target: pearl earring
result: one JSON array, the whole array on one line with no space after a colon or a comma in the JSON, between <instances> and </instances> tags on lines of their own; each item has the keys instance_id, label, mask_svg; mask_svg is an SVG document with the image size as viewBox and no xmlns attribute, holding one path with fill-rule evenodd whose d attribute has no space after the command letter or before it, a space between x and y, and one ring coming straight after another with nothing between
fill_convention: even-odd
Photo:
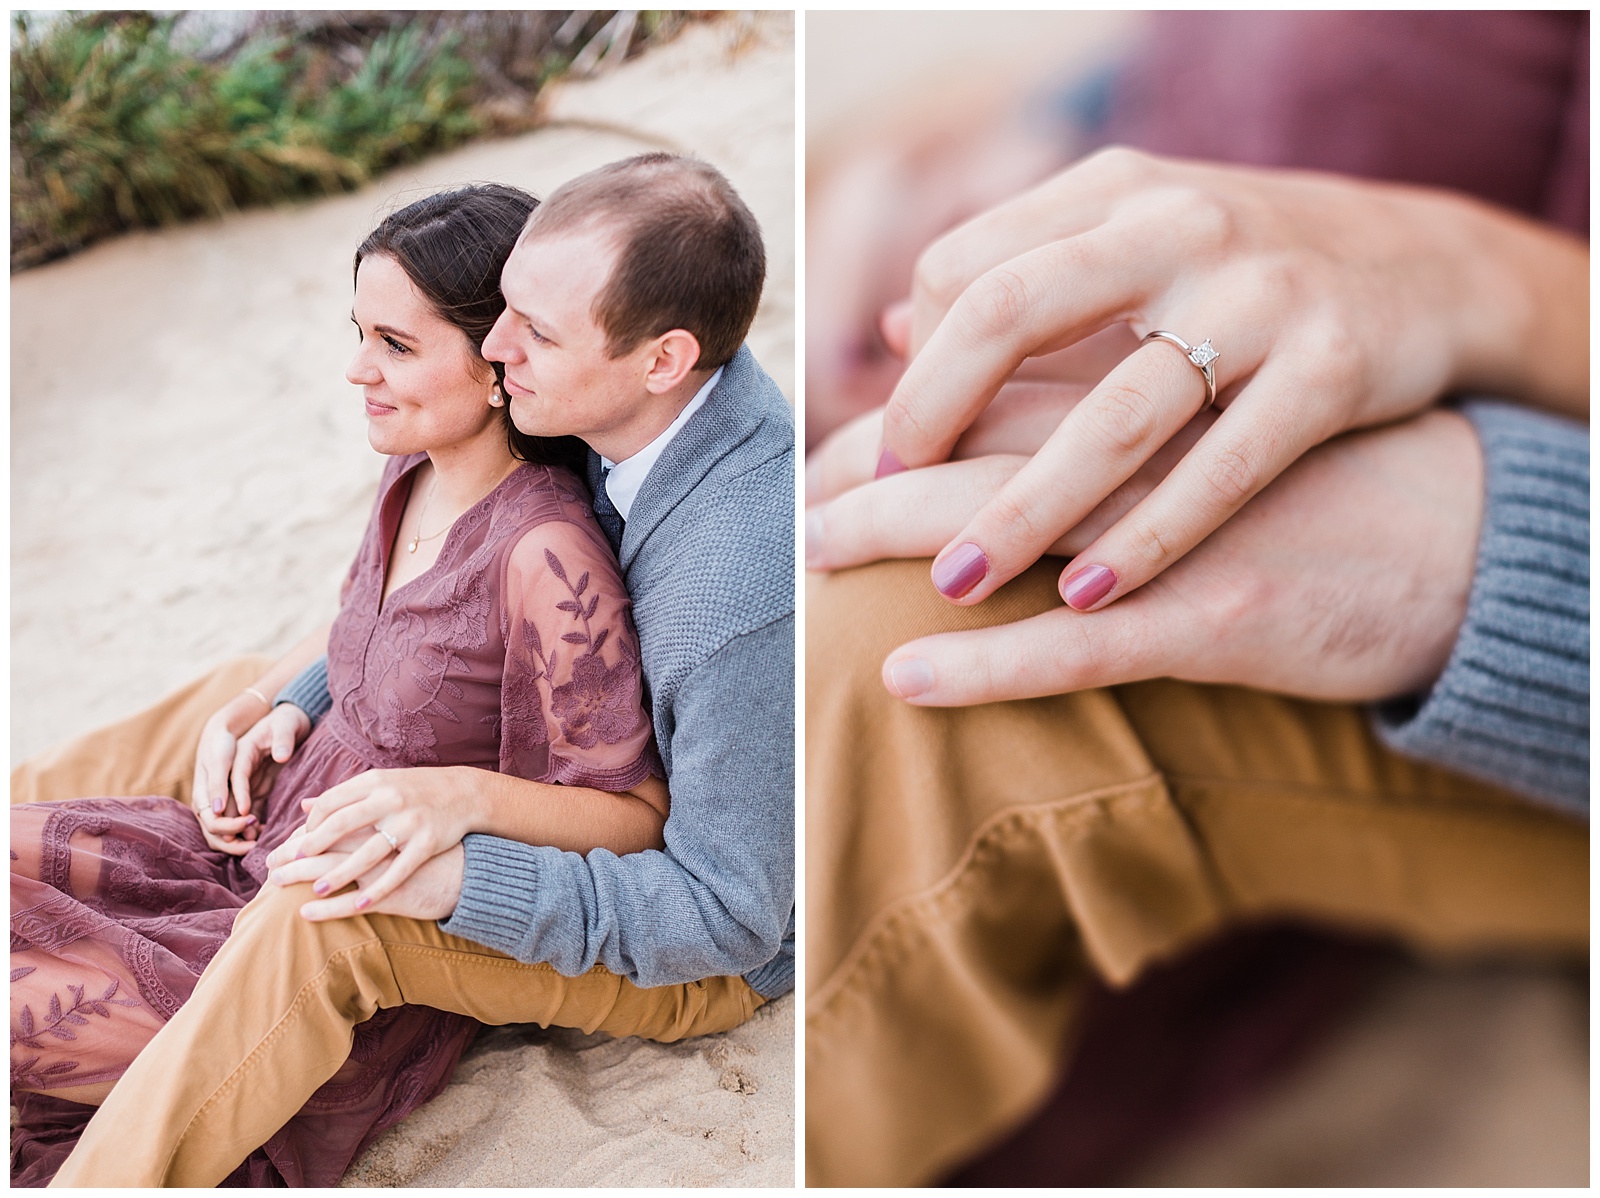
<instances>
[{"instance_id":1,"label":"pearl earring","mask_svg":"<svg viewBox=\"0 0 1600 1198\"><path fill-rule=\"evenodd\" d=\"M492 387L488 396L488 404L492 407L502 407L505 401L503 396L497 387Z\"/></svg>"}]
</instances>

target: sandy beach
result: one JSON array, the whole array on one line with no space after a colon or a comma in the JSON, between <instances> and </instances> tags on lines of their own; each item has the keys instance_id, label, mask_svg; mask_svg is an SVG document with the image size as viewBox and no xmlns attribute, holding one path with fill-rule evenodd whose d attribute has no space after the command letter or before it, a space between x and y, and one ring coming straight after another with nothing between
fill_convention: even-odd
<instances>
[{"instance_id":1,"label":"sandy beach","mask_svg":"<svg viewBox=\"0 0 1600 1198\"><path fill-rule=\"evenodd\" d=\"M144 706L220 661L243 652L279 653L335 610L338 586L365 524L383 460L367 446L360 392L343 379L354 340L349 324L352 249L384 213L422 193L469 181L500 180L544 195L567 179L617 157L658 148L695 152L726 172L762 223L769 257L767 289L749 344L769 372L794 399L794 32L790 13L703 23L600 78L556 85L544 97L549 126L519 138L483 142L393 173L352 195L125 237L12 279L11 762ZM671 1047L517 1027L486 1032L441 1098L375 1144L347 1178L347 1185L790 1185L794 1177L794 1006L784 998L735 1033Z\"/></svg>"}]
</instances>

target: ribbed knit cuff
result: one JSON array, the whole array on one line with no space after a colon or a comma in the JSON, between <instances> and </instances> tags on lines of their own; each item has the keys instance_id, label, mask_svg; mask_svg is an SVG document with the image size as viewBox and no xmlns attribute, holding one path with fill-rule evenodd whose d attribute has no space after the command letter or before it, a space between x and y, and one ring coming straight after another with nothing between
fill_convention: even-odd
<instances>
[{"instance_id":1,"label":"ribbed knit cuff","mask_svg":"<svg viewBox=\"0 0 1600 1198\"><path fill-rule=\"evenodd\" d=\"M535 938L533 923L539 890L539 855L542 850L494 836L471 834L462 839L465 855L463 889L454 912L438 924L442 930L523 960Z\"/></svg>"},{"instance_id":2,"label":"ribbed knit cuff","mask_svg":"<svg viewBox=\"0 0 1600 1198\"><path fill-rule=\"evenodd\" d=\"M278 693L274 700L273 706L286 702L291 703L303 710L310 717L313 727L331 708L331 697L328 687L326 654L307 667Z\"/></svg>"},{"instance_id":3,"label":"ribbed knit cuff","mask_svg":"<svg viewBox=\"0 0 1600 1198\"><path fill-rule=\"evenodd\" d=\"M795 917L791 911L783 942L779 952L773 959L761 966L742 975L744 979L755 992L768 999L776 998L795 989Z\"/></svg>"},{"instance_id":4,"label":"ribbed knit cuff","mask_svg":"<svg viewBox=\"0 0 1600 1198\"><path fill-rule=\"evenodd\" d=\"M1466 618L1444 673L1427 696L1382 706L1374 716L1381 738L1398 752L1480 778L1586 817L1589 803L1589 430L1563 419L1503 404L1475 401L1461 405L1479 435L1485 461L1485 510Z\"/></svg>"}]
</instances>

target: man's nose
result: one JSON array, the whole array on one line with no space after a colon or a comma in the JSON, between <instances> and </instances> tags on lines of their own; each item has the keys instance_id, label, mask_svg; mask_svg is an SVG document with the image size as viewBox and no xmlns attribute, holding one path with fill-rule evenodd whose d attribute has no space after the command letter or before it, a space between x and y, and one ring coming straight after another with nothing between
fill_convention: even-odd
<instances>
[{"instance_id":1,"label":"man's nose","mask_svg":"<svg viewBox=\"0 0 1600 1198\"><path fill-rule=\"evenodd\" d=\"M515 340L511 333L509 317L509 310L502 312L485 339L481 351L482 355L486 360L506 363L514 360L515 348Z\"/></svg>"}]
</instances>

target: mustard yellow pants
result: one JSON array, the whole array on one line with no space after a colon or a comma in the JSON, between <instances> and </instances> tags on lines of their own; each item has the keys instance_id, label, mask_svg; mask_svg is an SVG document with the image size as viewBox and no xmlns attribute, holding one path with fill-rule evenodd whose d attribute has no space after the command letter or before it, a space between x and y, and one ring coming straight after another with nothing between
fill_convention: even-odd
<instances>
[{"instance_id":1,"label":"mustard yellow pants","mask_svg":"<svg viewBox=\"0 0 1600 1198\"><path fill-rule=\"evenodd\" d=\"M284 1123L347 1060L355 1026L382 1008L411 1003L464 1013L489 1024L528 1022L667 1041L729 1029L745 1021L764 1000L740 978L717 978L675 986L640 988L600 967L576 978L563 977L546 964L526 964L439 930L437 923L378 915L311 924L297 915L311 887L268 887L240 912L230 936L201 978L192 997L140 1052L93 1117L84 1136L52 1183L58 1186L213 1186ZM99 795L162 794L188 802L194 752L204 720L267 667L264 659L248 658L227 664L142 713L29 760L12 773L12 803Z\"/></svg>"},{"instance_id":2,"label":"mustard yellow pants","mask_svg":"<svg viewBox=\"0 0 1600 1198\"><path fill-rule=\"evenodd\" d=\"M1397 936L1423 951L1535 950L1582 954L1588 946L1588 827L1484 785L1396 757L1376 741L1361 709L1167 681L961 709L916 708L891 697L878 679L887 652L918 635L1020 619L1057 605L1055 567L1036 568L975 609L950 606L931 589L926 562L894 562L809 581L806 612L806 1169L811 1185L924 1184L1003 1134L1044 1098L1069 1048L1083 987L1092 973L1117 985L1230 922L1287 917Z\"/></svg>"}]
</instances>

